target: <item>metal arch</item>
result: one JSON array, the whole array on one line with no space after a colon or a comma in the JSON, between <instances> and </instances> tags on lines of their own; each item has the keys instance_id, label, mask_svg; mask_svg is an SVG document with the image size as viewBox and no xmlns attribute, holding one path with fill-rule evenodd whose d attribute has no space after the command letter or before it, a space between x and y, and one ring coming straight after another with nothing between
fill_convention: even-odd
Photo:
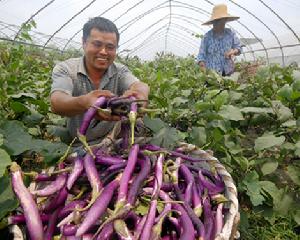
<instances>
[{"instance_id":1,"label":"metal arch","mask_svg":"<svg viewBox=\"0 0 300 240\"><path fill-rule=\"evenodd\" d=\"M150 28L155 25L161 21L162 21L168 17L170 16L168 15L166 15L166 16L162 18L154 24L153 24L149 27L148 27L144 30L133 37L120 45L121 46L129 42L139 36L140 36L140 34L146 31ZM180 25L179 25L172 23L172 25L177 25L179 29L180 28L181 30L185 30L188 33L193 33L193 31L187 28Z\"/></svg>"},{"instance_id":2,"label":"metal arch","mask_svg":"<svg viewBox=\"0 0 300 240\"><path fill-rule=\"evenodd\" d=\"M143 45L143 48L139 49L142 51L138 52L142 55L143 55L142 52L143 54L143 50L147 50L147 47L150 47L150 45ZM160 38L158 34L157 38L152 39L152 41L162 39L164 38L163 34ZM178 49L181 49L183 53L186 53L186 49L183 48L178 45L179 46ZM180 43L181 43L183 42L179 39L173 37L173 39L174 39ZM150 50L153 48L151 47L149 50Z\"/></svg>"},{"instance_id":3,"label":"metal arch","mask_svg":"<svg viewBox=\"0 0 300 240\"><path fill-rule=\"evenodd\" d=\"M169 15L168 13L166 16L165 14L165 16L161 18L157 21L146 28L142 31L138 33L133 37L126 41L119 46L121 46L129 42L133 39L134 39L144 32L148 30L165 19L170 16Z\"/></svg>"},{"instance_id":4,"label":"metal arch","mask_svg":"<svg viewBox=\"0 0 300 240\"><path fill-rule=\"evenodd\" d=\"M152 33L141 43L132 50L132 52L135 52L136 51L146 44L147 40L149 44L149 40L163 29L167 27L167 24L165 24L165 25L161 27Z\"/></svg>"},{"instance_id":5,"label":"metal arch","mask_svg":"<svg viewBox=\"0 0 300 240\"><path fill-rule=\"evenodd\" d=\"M140 4L146 0L142 0L140 1L132 6L133 7L128 8L125 12L120 15L115 19L113 20L114 22L121 18L121 17L125 15L130 11L136 7Z\"/></svg>"},{"instance_id":6,"label":"metal arch","mask_svg":"<svg viewBox=\"0 0 300 240\"><path fill-rule=\"evenodd\" d=\"M1 33L3 33L3 35L5 35L9 40L10 38L10 36L3 32L1 31L7 29L13 32L18 32L13 28L17 28L17 26L9 24L3 23L5 22L0 21L0 24L4 26L4 27L0 29Z\"/></svg>"},{"instance_id":7,"label":"metal arch","mask_svg":"<svg viewBox=\"0 0 300 240\"><path fill-rule=\"evenodd\" d=\"M185 44L198 49L199 46L195 43L192 43L188 41L184 41L184 43L187 43ZM172 35L178 37L179 37L178 33L179 34L176 30L175 32L173 28L172 31L170 29L170 35ZM181 38L183 37L181 36L180 36Z\"/></svg>"},{"instance_id":8,"label":"metal arch","mask_svg":"<svg viewBox=\"0 0 300 240\"><path fill-rule=\"evenodd\" d=\"M79 30L74 34L73 35L72 37L68 39L67 43L65 45L62 50L63 53L64 51L69 43L73 40L73 39L82 29L82 28ZM104 11L99 15L97 16L100 16L104 14L119 4L125 0L122 0L118 2Z\"/></svg>"},{"instance_id":9,"label":"metal arch","mask_svg":"<svg viewBox=\"0 0 300 240\"><path fill-rule=\"evenodd\" d=\"M150 38L152 37L158 32L164 28L166 28L167 25L165 23L165 25L156 30L151 34L150 35L150 36L145 39L141 44L135 47L132 51L137 51L135 50L139 48L138 47L143 45L148 39L152 39Z\"/></svg>"},{"instance_id":10,"label":"metal arch","mask_svg":"<svg viewBox=\"0 0 300 240\"><path fill-rule=\"evenodd\" d=\"M140 44L136 47L134 48L132 52L135 52L136 51L141 47L150 39L161 30L167 27L167 24L166 24L160 28L152 33L151 33L149 37L147 38Z\"/></svg>"},{"instance_id":11,"label":"metal arch","mask_svg":"<svg viewBox=\"0 0 300 240\"><path fill-rule=\"evenodd\" d=\"M160 36L159 38L160 35L156 36L156 38L154 38L150 41L148 42L149 44L143 44L139 49L143 51L141 51L139 52L141 53L144 51L142 49L147 49L148 45L150 48L150 44L152 41L155 41L159 39L164 39L164 33L161 33L161 38ZM181 47L178 47L178 48L183 50L183 52L186 52L186 50ZM173 38L179 42L183 42L179 39ZM136 52L136 50L139 50L137 49L133 52ZM154 35L150 36L153 37L153 36Z\"/></svg>"},{"instance_id":12,"label":"metal arch","mask_svg":"<svg viewBox=\"0 0 300 240\"><path fill-rule=\"evenodd\" d=\"M60 28L56 30L48 39L44 45L45 48L47 45L54 36L69 23L80 14L89 7L96 1L98 0L93 0L90 2L83 8L69 19L69 20L59 27Z\"/></svg>"},{"instance_id":13,"label":"metal arch","mask_svg":"<svg viewBox=\"0 0 300 240\"><path fill-rule=\"evenodd\" d=\"M259 18L254 14L247 9L237 3L232 0L228 0L237 6L245 11L252 16L266 27L271 33L275 38L277 42L280 47L281 52L282 56L282 60L283 66L285 65L284 52L283 54L282 46L277 36L273 31L273 29L272 31L268 25L267 25ZM208 2L210 1L206 0L204 0ZM269 60L268 61L269 63Z\"/></svg>"},{"instance_id":14,"label":"metal arch","mask_svg":"<svg viewBox=\"0 0 300 240\"><path fill-rule=\"evenodd\" d=\"M203 12L208 14L208 12L200 8L196 7L192 5L173 0L173 2L179 3L183 5L173 5L173 7L180 7L189 9L195 11L199 13L203 13ZM128 21L132 23L126 28L126 29L121 32L123 32L126 30L133 24L137 21L139 20L146 15L152 12L153 11L163 8L167 7L169 6L163 6L161 7L155 7L142 14L130 21ZM244 27L258 40L260 39L251 31L248 30L250 29L244 26L246 25L240 24ZM264 49L266 47L260 41L260 43ZM122 26L122 27L128 25L128 23L127 23ZM267 50L266 52L266 56L268 56ZM240 33L238 34L241 36L242 36ZM166 3L165 1L163 4ZM160 5L162 5L161 3Z\"/></svg>"},{"instance_id":15,"label":"metal arch","mask_svg":"<svg viewBox=\"0 0 300 240\"><path fill-rule=\"evenodd\" d=\"M25 25L27 24L38 14L47 7L55 1L56 0L52 0L50 1L40 9L36 12L28 19L21 25ZM22 27L20 27L19 31L17 33L14 38L14 40L16 40L20 33L22 29Z\"/></svg>"},{"instance_id":16,"label":"metal arch","mask_svg":"<svg viewBox=\"0 0 300 240\"><path fill-rule=\"evenodd\" d=\"M172 7L171 0L169 0L169 19L167 29L165 35L165 52L167 48L167 41L169 29L171 23L172 15Z\"/></svg>"},{"instance_id":17,"label":"metal arch","mask_svg":"<svg viewBox=\"0 0 300 240\"><path fill-rule=\"evenodd\" d=\"M160 10L158 9L169 7L167 6L161 6L164 5L166 2L167 4L169 0L166 0L166 1L160 4L159 4L156 6L134 18L126 23L119 27L120 34L124 32L124 31L128 29L128 27L129 27L138 20L142 18L147 15L156 10ZM121 29L126 26L128 26L126 25L130 25L124 30Z\"/></svg>"},{"instance_id":18,"label":"metal arch","mask_svg":"<svg viewBox=\"0 0 300 240\"><path fill-rule=\"evenodd\" d=\"M259 1L266 7L275 15L282 21L285 25L293 34L299 42L300 44L300 39L299 37L293 29L288 23L287 25L287 22L282 19L281 16L270 7L267 5L261 0L257 0Z\"/></svg>"}]
</instances>

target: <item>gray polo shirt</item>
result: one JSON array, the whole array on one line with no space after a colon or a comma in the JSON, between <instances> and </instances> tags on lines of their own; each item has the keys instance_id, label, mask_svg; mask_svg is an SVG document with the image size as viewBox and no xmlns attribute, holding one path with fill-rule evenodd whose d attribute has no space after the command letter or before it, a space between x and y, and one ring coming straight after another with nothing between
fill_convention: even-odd
<instances>
[{"instance_id":1,"label":"gray polo shirt","mask_svg":"<svg viewBox=\"0 0 300 240\"><path fill-rule=\"evenodd\" d=\"M79 58L72 58L57 64L54 68L52 74L52 79L51 94L55 91L61 91L73 96L78 96L86 94L96 89L88 77L84 63L84 57ZM118 63L113 63L108 69L102 78L100 82L99 90L109 90L116 95L121 96L130 86L130 85L139 80L130 72L126 66ZM110 132L115 122L99 121L93 119L87 131L87 141L94 143L99 139L101 139ZM72 138L77 137L77 129L79 128L83 118L83 114L81 115L77 115L73 117L67 118L67 127Z\"/></svg>"}]
</instances>

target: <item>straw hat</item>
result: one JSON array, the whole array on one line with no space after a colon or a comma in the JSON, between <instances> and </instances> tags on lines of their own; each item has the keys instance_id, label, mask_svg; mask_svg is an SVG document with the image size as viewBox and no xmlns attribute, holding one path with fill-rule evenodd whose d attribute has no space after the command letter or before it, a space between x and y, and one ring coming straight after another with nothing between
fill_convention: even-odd
<instances>
[{"instance_id":1,"label":"straw hat","mask_svg":"<svg viewBox=\"0 0 300 240\"><path fill-rule=\"evenodd\" d=\"M239 17L228 14L227 10L227 6L224 4L217 4L219 5L215 5L212 12L211 17L209 20L209 21L203 23L202 25L209 25L213 23L213 21L220 19L226 18L227 21L231 21L239 19Z\"/></svg>"}]
</instances>

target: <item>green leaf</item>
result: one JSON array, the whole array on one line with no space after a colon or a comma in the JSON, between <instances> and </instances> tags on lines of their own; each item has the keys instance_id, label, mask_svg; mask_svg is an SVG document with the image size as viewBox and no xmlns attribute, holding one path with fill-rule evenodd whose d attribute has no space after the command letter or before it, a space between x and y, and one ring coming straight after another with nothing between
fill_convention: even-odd
<instances>
[{"instance_id":1,"label":"green leaf","mask_svg":"<svg viewBox=\"0 0 300 240\"><path fill-rule=\"evenodd\" d=\"M271 162L267 162L262 165L261 170L264 176L265 175L272 173L276 170L278 166L278 162L277 161L273 161Z\"/></svg>"},{"instance_id":2,"label":"green leaf","mask_svg":"<svg viewBox=\"0 0 300 240\"><path fill-rule=\"evenodd\" d=\"M290 177L293 182L299 186L300 186L300 167L295 166L293 165L289 165L286 172L289 177Z\"/></svg>"},{"instance_id":3,"label":"green leaf","mask_svg":"<svg viewBox=\"0 0 300 240\"><path fill-rule=\"evenodd\" d=\"M228 92L226 91L221 92L219 95L216 96L215 101L214 99L216 109L220 109L222 106L228 102L228 97L229 99Z\"/></svg>"},{"instance_id":4,"label":"green leaf","mask_svg":"<svg viewBox=\"0 0 300 240\"><path fill-rule=\"evenodd\" d=\"M192 91L189 89L187 90L182 90L181 93L184 97L188 97L191 95Z\"/></svg>"},{"instance_id":5,"label":"green leaf","mask_svg":"<svg viewBox=\"0 0 300 240\"><path fill-rule=\"evenodd\" d=\"M246 171L247 170L249 166L249 162L247 158L242 156L240 157L233 156L233 158L239 165L243 171Z\"/></svg>"},{"instance_id":6,"label":"green leaf","mask_svg":"<svg viewBox=\"0 0 300 240\"><path fill-rule=\"evenodd\" d=\"M11 159L7 152L3 149L0 149L0 177L2 177L6 170L6 167L10 165L11 163Z\"/></svg>"},{"instance_id":7,"label":"green leaf","mask_svg":"<svg viewBox=\"0 0 300 240\"><path fill-rule=\"evenodd\" d=\"M27 93L21 92L21 93L10 95L10 97L15 99L28 98L36 99L36 95L31 93Z\"/></svg>"},{"instance_id":8,"label":"green leaf","mask_svg":"<svg viewBox=\"0 0 300 240\"><path fill-rule=\"evenodd\" d=\"M261 188L266 192L274 199L278 198L279 196L279 190L275 184L275 183L268 181L260 181L259 183Z\"/></svg>"},{"instance_id":9,"label":"green leaf","mask_svg":"<svg viewBox=\"0 0 300 240\"><path fill-rule=\"evenodd\" d=\"M241 112L248 113L273 113L275 112L271 109L273 108L268 108L252 107L245 107L241 109Z\"/></svg>"},{"instance_id":10,"label":"green leaf","mask_svg":"<svg viewBox=\"0 0 300 240\"><path fill-rule=\"evenodd\" d=\"M7 150L10 155L18 155L32 148L32 137L25 131L25 127L24 126L21 122L17 121L6 121L1 127L3 128L0 130L4 131L1 133L5 136L4 146Z\"/></svg>"},{"instance_id":11,"label":"green leaf","mask_svg":"<svg viewBox=\"0 0 300 240\"><path fill-rule=\"evenodd\" d=\"M16 113L28 113L30 112L26 105L24 105L24 104L20 102L12 101L10 104L11 109Z\"/></svg>"},{"instance_id":12,"label":"green leaf","mask_svg":"<svg viewBox=\"0 0 300 240\"><path fill-rule=\"evenodd\" d=\"M172 100L172 104L175 104L173 105L178 106L187 102L188 102L188 99L180 97L177 97Z\"/></svg>"},{"instance_id":13,"label":"green leaf","mask_svg":"<svg viewBox=\"0 0 300 240\"><path fill-rule=\"evenodd\" d=\"M4 142L4 139L3 134L0 134L0 146L2 146Z\"/></svg>"},{"instance_id":14,"label":"green leaf","mask_svg":"<svg viewBox=\"0 0 300 240\"><path fill-rule=\"evenodd\" d=\"M206 142L206 131L204 127L192 127L192 131L191 129L190 135L192 139L194 144L198 146L203 146Z\"/></svg>"},{"instance_id":15,"label":"green leaf","mask_svg":"<svg viewBox=\"0 0 300 240\"><path fill-rule=\"evenodd\" d=\"M244 184L246 188L246 194L250 197L251 203L252 201L253 206L257 206L262 204L265 199L261 192L262 189L258 180L258 174L254 171L250 171L252 172L247 173L243 181L242 182L243 186Z\"/></svg>"},{"instance_id":16,"label":"green leaf","mask_svg":"<svg viewBox=\"0 0 300 240\"><path fill-rule=\"evenodd\" d=\"M213 104L207 102L203 102L200 101L196 102L194 106L196 111L201 111L199 112L206 110L211 109L213 108Z\"/></svg>"},{"instance_id":17,"label":"green leaf","mask_svg":"<svg viewBox=\"0 0 300 240\"><path fill-rule=\"evenodd\" d=\"M278 101L272 101L272 105L274 110L277 115L278 119L280 122L284 122L288 120L293 117L293 114L290 108L286 107L282 102Z\"/></svg>"},{"instance_id":18,"label":"green leaf","mask_svg":"<svg viewBox=\"0 0 300 240\"><path fill-rule=\"evenodd\" d=\"M300 225L300 210L297 210L294 214L294 219L297 224Z\"/></svg>"},{"instance_id":19,"label":"green leaf","mask_svg":"<svg viewBox=\"0 0 300 240\"><path fill-rule=\"evenodd\" d=\"M152 119L147 116L145 116L144 119L144 123L146 127L147 127L155 133L156 133L162 128L166 126L166 125L161 119L157 118Z\"/></svg>"},{"instance_id":20,"label":"green leaf","mask_svg":"<svg viewBox=\"0 0 300 240\"><path fill-rule=\"evenodd\" d=\"M247 194L250 198L251 202L252 202L253 206L257 206L262 204L265 199L263 195L260 193L261 189L257 182L252 182L254 183L247 183Z\"/></svg>"},{"instance_id":21,"label":"green leaf","mask_svg":"<svg viewBox=\"0 0 300 240\"><path fill-rule=\"evenodd\" d=\"M163 127L165 128L160 129L154 136L151 141L152 144L158 145L165 148L169 149L173 149L174 145L175 146L179 139L180 139L176 129L167 127Z\"/></svg>"},{"instance_id":22,"label":"green leaf","mask_svg":"<svg viewBox=\"0 0 300 240\"><path fill-rule=\"evenodd\" d=\"M5 216L12 211L17 208L18 204L18 202L12 190L12 188L10 178L9 176L2 176L0 179L0 184L1 188L0 195L0 219L1 219Z\"/></svg>"},{"instance_id":23,"label":"green leaf","mask_svg":"<svg viewBox=\"0 0 300 240\"><path fill-rule=\"evenodd\" d=\"M32 147L32 150L37 152L41 154L44 158L45 163L49 165L53 164L64 154L67 149L68 145L65 144L60 142L52 142L45 140L38 139L34 139L32 142L34 147Z\"/></svg>"},{"instance_id":24,"label":"green leaf","mask_svg":"<svg viewBox=\"0 0 300 240\"><path fill-rule=\"evenodd\" d=\"M294 202L293 199L293 197L287 192L282 189L281 188L278 192L278 197L273 199L274 203L274 210L280 214L283 215L287 215L289 210L292 206Z\"/></svg>"},{"instance_id":25,"label":"green leaf","mask_svg":"<svg viewBox=\"0 0 300 240\"><path fill-rule=\"evenodd\" d=\"M283 127L296 127L296 121L294 120L289 120L283 123L282 124Z\"/></svg>"},{"instance_id":26,"label":"green leaf","mask_svg":"<svg viewBox=\"0 0 300 240\"><path fill-rule=\"evenodd\" d=\"M220 111L219 112L220 115L225 119L231 120L235 121L244 120L244 118L239 108L231 105L226 105L222 106Z\"/></svg>"},{"instance_id":27,"label":"green leaf","mask_svg":"<svg viewBox=\"0 0 300 240\"><path fill-rule=\"evenodd\" d=\"M279 146L283 144L285 140L285 137L283 136L277 137L271 133L270 134L266 134L261 137L259 137L255 140L255 144L254 148L256 152L276 146Z\"/></svg>"},{"instance_id":28,"label":"green leaf","mask_svg":"<svg viewBox=\"0 0 300 240\"><path fill-rule=\"evenodd\" d=\"M295 155L299 157L300 157L300 141L298 141L295 145Z\"/></svg>"},{"instance_id":29,"label":"green leaf","mask_svg":"<svg viewBox=\"0 0 300 240\"><path fill-rule=\"evenodd\" d=\"M285 84L281 89L279 89L278 93L277 93L280 98L282 99L291 100L292 88L289 84Z\"/></svg>"}]
</instances>

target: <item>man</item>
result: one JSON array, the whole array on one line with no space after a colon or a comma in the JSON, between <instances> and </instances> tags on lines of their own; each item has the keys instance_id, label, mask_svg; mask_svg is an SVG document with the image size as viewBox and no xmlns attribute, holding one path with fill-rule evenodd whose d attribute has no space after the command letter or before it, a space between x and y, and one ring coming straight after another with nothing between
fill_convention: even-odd
<instances>
[{"instance_id":1,"label":"man","mask_svg":"<svg viewBox=\"0 0 300 240\"><path fill-rule=\"evenodd\" d=\"M80 58L72 58L58 64L54 67L52 75L52 83L50 100L52 112L63 116L67 116L67 127L72 138L77 135L77 131L82 122L83 116L86 110L91 107L100 96L110 97L115 96L133 96L140 100L148 100L149 89L148 85L138 80L124 65L114 62L119 41L119 33L117 28L114 23L107 19L100 17L96 17L91 19L84 25L82 42L83 44L84 56ZM101 113L98 113L97 117L91 123L86 135L88 142L93 143L102 138L109 133L118 117Z\"/></svg>"},{"instance_id":2,"label":"man","mask_svg":"<svg viewBox=\"0 0 300 240\"><path fill-rule=\"evenodd\" d=\"M199 65L202 70L209 69L214 70L223 76L227 76L231 75L234 71L234 66L233 57L239 55L241 52L241 46L239 38L236 35L231 29L225 27L226 22L236 20L240 17L232 16L227 13L227 7L224 3L214 6L210 20L201 25L208 25L213 24L213 28L205 34L202 40L198 56L197 61Z\"/></svg>"}]
</instances>

